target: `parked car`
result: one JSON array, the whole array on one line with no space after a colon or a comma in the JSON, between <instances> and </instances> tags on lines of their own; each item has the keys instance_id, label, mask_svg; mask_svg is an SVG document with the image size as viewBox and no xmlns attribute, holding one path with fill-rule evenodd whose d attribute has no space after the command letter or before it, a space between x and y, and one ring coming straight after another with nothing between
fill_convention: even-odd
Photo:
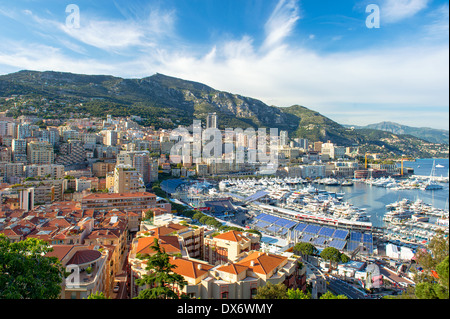
<instances>
[{"instance_id":1,"label":"parked car","mask_svg":"<svg viewBox=\"0 0 450 319\"><path fill-rule=\"evenodd\" d=\"M117 282L114 287L113 290L113 292L117 293L120 289L120 286L119 282Z\"/></svg>"}]
</instances>

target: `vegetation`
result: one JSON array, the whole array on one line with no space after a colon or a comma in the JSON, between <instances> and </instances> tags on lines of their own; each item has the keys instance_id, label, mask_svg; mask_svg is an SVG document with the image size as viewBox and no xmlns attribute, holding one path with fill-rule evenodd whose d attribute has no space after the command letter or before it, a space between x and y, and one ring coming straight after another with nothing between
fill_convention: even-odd
<instances>
[{"instance_id":1,"label":"vegetation","mask_svg":"<svg viewBox=\"0 0 450 319\"><path fill-rule=\"evenodd\" d=\"M187 283L182 276L173 272L176 266L171 264L169 256L159 244L158 240L155 238L153 245L151 247L155 253L151 255L139 256L141 259L145 259L147 262L146 270L149 272L141 278L136 280L136 284L140 286L145 286L148 287L140 292L136 299L177 299L180 297L177 293L175 289L182 290Z\"/></svg>"},{"instance_id":2,"label":"vegetation","mask_svg":"<svg viewBox=\"0 0 450 319\"><path fill-rule=\"evenodd\" d=\"M167 129L173 129L180 125L190 126L194 119L204 120L209 112L217 112L219 117L219 128L266 128L270 127L288 131L291 137L307 138L311 141L331 142L344 146L360 145L360 152L372 151L386 153L390 156L405 154L415 157L427 157L449 154L443 149L436 149L417 137L369 129L356 130L345 127L314 111L302 106L281 107L269 106L258 100L216 90L203 84L157 74L143 79L125 79L109 76L93 76L54 72L42 72L22 71L16 73L0 76L0 96L9 97L15 94L21 96L16 99L3 99L0 104L0 111L8 111L7 115L15 117L22 115L36 115L42 118L66 119L74 117L96 117L103 118L108 114L117 117L138 115L142 118L141 125Z\"/></svg>"},{"instance_id":3,"label":"vegetation","mask_svg":"<svg viewBox=\"0 0 450 319\"><path fill-rule=\"evenodd\" d=\"M275 285L269 282L264 286L262 286L257 289L257 293L255 297L255 299L288 299L287 288L283 283L279 283Z\"/></svg>"},{"instance_id":4,"label":"vegetation","mask_svg":"<svg viewBox=\"0 0 450 319\"><path fill-rule=\"evenodd\" d=\"M431 239L427 246L427 249L418 250L416 253L415 258L416 263L414 268L412 268L414 275L414 280L416 284L414 288L410 287L400 296L390 296L385 298L392 299L449 299L449 237L442 234L438 234Z\"/></svg>"},{"instance_id":5,"label":"vegetation","mask_svg":"<svg viewBox=\"0 0 450 319\"><path fill-rule=\"evenodd\" d=\"M92 293L86 298L89 299L108 299L110 298L106 298L106 297L103 292L97 291L96 293Z\"/></svg>"},{"instance_id":6,"label":"vegetation","mask_svg":"<svg viewBox=\"0 0 450 319\"><path fill-rule=\"evenodd\" d=\"M416 284L415 291L415 296L420 299L449 299L449 237L442 234L437 234L429 243L426 250L419 250L416 254L416 260L417 264L420 268L416 268L415 275L415 280Z\"/></svg>"},{"instance_id":7,"label":"vegetation","mask_svg":"<svg viewBox=\"0 0 450 319\"><path fill-rule=\"evenodd\" d=\"M314 256L318 254L318 251L316 247L310 243L302 242L300 242L295 245L293 249L296 252L300 253L300 255L305 256Z\"/></svg>"},{"instance_id":8,"label":"vegetation","mask_svg":"<svg viewBox=\"0 0 450 319\"><path fill-rule=\"evenodd\" d=\"M288 289L283 283L279 283L275 285L269 282L264 286L259 287L256 294L255 299L312 299L311 292L307 291L306 293L299 289ZM344 295L335 295L328 291L319 298L322 299L348 299L348 297Z\"/></svg>"},{"instance_id":9,"label":"vegetation","mask_svg":"<svg viewBox=\"0 0 450 319\"><path fill-rule=\"evenodd\" d=\"M337 249L333 247L327 247L320 252L320 257L324 259L325 260L330 262L330 268L336 263L343 262L347 262L349 261L349 257L342 253Z\"/></svg>"},{"instance_id":10,"label":"vegetation","mask_svg":"<svg viewBox=\"0 0 450 319\"><path fill-rule=\"evenodd\" d=\"M56 257L49 257L44 255L53 250L46 242L33 238L18 242L12 242L4 235L0 233L0 299L56 299L60 297L61 289L61 284L64 278L64 271L62 265Z\"/></svg>"},{"instance_id":11,"label":"vegetation","mask_svg":"<svg viewBox=\"0 0 450 319\"><path fill-rule=\"evenodd\" d=\"M348 297L344 295L336 295L329 291L328 290L325 294L321 295L319 299L348 299Z\"/></svg>"}]
</instances>

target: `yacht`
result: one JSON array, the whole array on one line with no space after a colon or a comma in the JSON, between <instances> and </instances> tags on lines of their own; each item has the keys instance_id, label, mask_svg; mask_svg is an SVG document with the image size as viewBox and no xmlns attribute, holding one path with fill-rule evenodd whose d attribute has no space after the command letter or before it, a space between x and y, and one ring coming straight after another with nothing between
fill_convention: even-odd
<instances>
[{"instance_id":1,"label":"yacht","mask_svg":"<svg viewBox=\"0 0 450 319\"><path fill-rule=\"evenodd\" d=\"M349 180L346 180L342 182L341 185L342 186L353 186L354 182L353 184L353 181Z\"/></svg>"},{"instance_id":2,"label":"yacht","mask_svg":"<svg viewBox=\"0 0 450 319\"><path fill-rule=\"evenodd\" d=\"M435 181L434 180L435 165L435 161L433 161L433 164L430 176L428 180L421 188L423 190L436 190L443 189L443 186L439 184Z\"/></svg>"}]
</instances>

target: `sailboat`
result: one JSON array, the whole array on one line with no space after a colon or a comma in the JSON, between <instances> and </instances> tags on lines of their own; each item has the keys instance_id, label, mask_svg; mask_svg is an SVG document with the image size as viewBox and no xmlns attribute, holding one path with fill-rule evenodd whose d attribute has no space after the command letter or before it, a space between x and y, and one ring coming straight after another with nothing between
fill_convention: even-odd
<instances>
[{"instance_id":1,"label":"sailboat","mask_svg":"<svg viewBox=\"0 0 450 319\"><path fill-rule=\"evenodd\" d=\"M433 161L433 164L430 177L428 181L421 189L424 190L436 190L443 189L443 186L439 184L435 181L433 180L435 169L435 161Z\"/></svg>"}]
</instances>

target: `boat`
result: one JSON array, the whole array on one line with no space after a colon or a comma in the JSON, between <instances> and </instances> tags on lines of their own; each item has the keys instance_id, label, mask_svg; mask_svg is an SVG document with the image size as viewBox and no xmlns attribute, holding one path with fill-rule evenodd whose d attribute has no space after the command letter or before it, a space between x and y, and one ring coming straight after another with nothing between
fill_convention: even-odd
<instances>
[{"instance_id":1,"label":"boat","mask_svg":"<svg viewBox=\"0 0 450 319\"><path fill-rule=\"evenodd\" d=\"M435 161L433 161L433 164L430 176L428 180L421 188L423 190L436 190L443 189L443 186L437 183L434 179L435 165Z\"/></svg>"},{"instance_id":2,"label":"boat","mask_svg":"<svg viewBox=\"0 0 450 319\"><path fill-rule=\"evenodd\" d=\"M352 186L354 185L353 181L349 180L345 180L347 181L343 181L341 184L341 186Z\"/></svg>"},{"instance_id":3,"label":"boat","mask_svg":"<svg viewBox=\"0 0 450 319\"><path fill-rule=\"evenodd\" d=\"M439 168L445 168L443 167L445 166L438 164L434 167Z\"/></svg>"}]
</instances>

